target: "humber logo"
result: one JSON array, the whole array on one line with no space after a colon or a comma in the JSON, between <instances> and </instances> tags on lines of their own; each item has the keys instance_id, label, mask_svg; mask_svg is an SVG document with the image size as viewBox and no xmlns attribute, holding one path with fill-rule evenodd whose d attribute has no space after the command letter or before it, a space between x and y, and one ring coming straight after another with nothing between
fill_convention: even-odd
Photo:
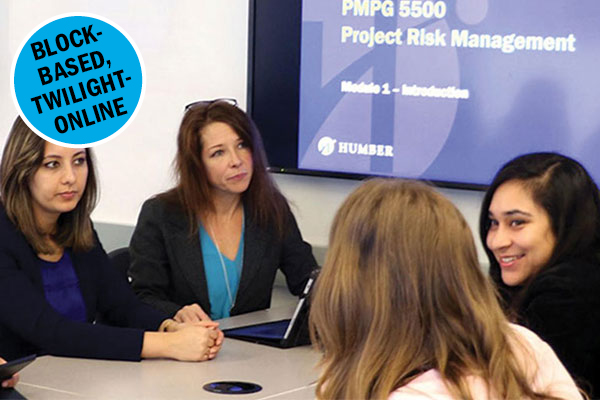
<instances>
[{"instance_id":1,"label":"humber logo","mask_svg":"<svg viewBox=\"0 0 600 400\"><path fill-rule=\"evenodd\" d=\"M366 143L345 142L339 141L328 136L324 136L319 141L317 145L317 150L324 156L328 156L336 152L340 154L363 155L381 157L393 157L393 146L389 145Z\"/></svg>"},{"instance_id":2,"label":"humber logo","mask_svg":"<svg viewBox=\"0 0 600 400\"><path fill-rule=\"evenodd\" d=\"M319 140L317 147L318 150L322 155L327 156L331 155L334 152L336 140L331 138L332 137L325 136Z\"/></svg>"}]
</instances>

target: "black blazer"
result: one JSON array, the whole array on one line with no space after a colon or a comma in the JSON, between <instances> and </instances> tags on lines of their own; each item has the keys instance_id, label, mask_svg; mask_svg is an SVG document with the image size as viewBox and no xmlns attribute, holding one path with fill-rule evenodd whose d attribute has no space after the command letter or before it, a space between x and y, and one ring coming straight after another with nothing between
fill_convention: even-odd
<instances>
[{"instance_id":1,"label":"black blazer","mask_svg":"<svg viewBox=\"0 0 600 400\"><path fill-rule=\"evenodd\" d=\"M5 358L12 359L31 353L106 359L140 360L144 330L156 330L166 316L139 301L109 260L96 236L96 246L87 253L70 253L86 308L87 322L76 322L62 316L46 301L40 269L39 259L24 237L7 217L4 208L0 204L0 355ZM118 327L92 324L97 313L102 313L107 320Z\"/></svg>"},{"instance_id":2,"label":"black blazer","mask_svg":"<svg viewBox=\"0 0 600 400\"><path fill-rule=\"evenodd\" d=\"M133 280L132 286L137 295L144 301L156 308L172 316L183 306L198 303L206 313L210 315L210 306L207 283L204 270L202 250L197 233L191 236L187 216L178 206L168 204L161 198L152 198L144 203L130 244L131 264L129 273ZM294 295L300 294L310 274L317 266L309 244L303 241L294 218L290 211L288 232L283 240L279 239L274 231L266 231L259 228L246 214L245 219L244 251L242 272L234 306L230 315L240 314L270 307L272 289L277 269L281 269L286 277L288 287Z\"/></svg>"},{"instance_id":3,"label":"black blazer","mask_svg":"<svg viewBox=\"0 0 600 400\"><path fill-rule=\"evenodd\" d=\"M583 260L571 260L571 261L548 267L542 270L526 288L517 310L519 322L530 328L551 346L567 369L586 392L591 389L593 398L600 398L600 263Z\"/></svg>"}]
</instances>

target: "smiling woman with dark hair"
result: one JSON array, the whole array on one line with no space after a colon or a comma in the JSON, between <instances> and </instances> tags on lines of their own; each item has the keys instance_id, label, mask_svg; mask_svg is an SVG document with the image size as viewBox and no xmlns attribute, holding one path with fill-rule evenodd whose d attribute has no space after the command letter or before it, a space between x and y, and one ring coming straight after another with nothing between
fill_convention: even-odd
<instances>
[{"instance_id":1,"label":"smiling woman with dark hair","mask_svg":"<svg viewBox=\"0 0 600 400\"><path fill-rule=\"evenodd\" d=\"M213 358L221 348L215 323L192 326L177 323L139 301L108 259L93 229L90 214L96 202L97 189L92 149L67 148L48 142L36 135L19 116L13 126L4 149L0 170L0 354L11 359L34 353L68 356L128 360L161 357L198 361ZM94 323L96 315L101 313L111 326Z\"/></svg>"},{"instance_id":2,"label":"smiling woman with dark hair","mask_svg":"<svg viewBox=\"0 0 600 400\"><path fill-rule=\"evenodd\" d=\"M299 295L316 264L309 245L303 241L290 207L267 172L267 162L259 132L251 119L230 100L196 102L187 108L180 126L175 164L178 183L174 188L145 202L142 208L130 245L132 261L130 273L134 290L143 301L183 322L217 319L270 307L274 279L278 268L285 274L288 287L293 294Z\"/></svg>"},{"instance_id":3,"label":"smiling woman with dark hair","mask_svg":"<svg viewBox=\"0 0 600 400\"><path fill-rule=\"evenodd\" d=\"M600 273L600 199L597 186L582 165L570 158L554 153L537 153L521 156L509 162L500 169L485 195L480 214L480 235L490 261L490 274L504 298L506 309L513 318L536 332L551 345L567 368L585 389L590 390L592 397L600 396Z\"/></svg>"}]
</instances>

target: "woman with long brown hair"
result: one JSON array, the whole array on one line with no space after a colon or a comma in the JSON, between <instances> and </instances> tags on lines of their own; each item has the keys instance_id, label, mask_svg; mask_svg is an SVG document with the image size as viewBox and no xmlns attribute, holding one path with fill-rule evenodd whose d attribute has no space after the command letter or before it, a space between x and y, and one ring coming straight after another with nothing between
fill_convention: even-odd
<instances>
[{"instance_id":1,"label":"woman with long brown hair","mask_svg":"<svg viewBox=\"0 0 600 400\"><path fill-rule=\"evenodd\" d=\"M178 184L174 188L144 202L130 246L132 261L130 273L134 290L142 300L182 322L216 319L247 312L268 308L271 300L271 293L277 269L281 269L285 275L289 289L294 294L299 294L316 264L309 245L303 241L286 199L279 191L266 170L267 163L259 132L250 118L230 100L199 101L187 107L179 130L178 147L175 163Z\"/></svg>"},{"instance_id":2,"label":"woman with long brown hair","mask_svg":"<svg viewBox=\"0 0 600 400\"><path fill-rule=\"evenodd\" d=\"M593 399L600 397L600 282L600 193L597 185L583 166L575 160L556 153L533 153L520 156L508 162L498 171L483 200L480 217L480 236L490 262L490 276L502 295L506 312L518 322L529 328L550 344L568 370Z\"/></svg>"},{"instance_id":3,"label":"woman with long brown hair","mask_svg":"<svg viewBox=\"0 0 600 400\"><path fill-rule=\"evenodd\" d=\"M90 216L96 202L97 186L92 149L66 148L46 141L36 135L19 116L14 123L3 151L0 173L0 353L7 360L33 354L128 360L144 358L168 358L197 361L213 358L221 347L215 323L189 325L177 323L138 300L110 262L95 233ZM94 323L97 315L101 315L106 324ZM6 383L13 386L15 380Z\"/></svg>"},{"instance_id":4,"label":"woman with long brown hair","mask_svg":"<svg viewBox=\"0 0 600 400\"><path fill-rule=\"evenodd\" d=\"M527 329L508 323L499 305L492 287L480 269L471 232L459 211L446 199L425 184L409 181L376 179L363 184L343 203L334 220L326 260L316 284L310 317L312 340L323 353L322 364L323 370L317 386L317 397L321 399L443 398L478 399L494 398L505 399L581 398L576 386L549 346Z\"/></svg>"}]
</instances>

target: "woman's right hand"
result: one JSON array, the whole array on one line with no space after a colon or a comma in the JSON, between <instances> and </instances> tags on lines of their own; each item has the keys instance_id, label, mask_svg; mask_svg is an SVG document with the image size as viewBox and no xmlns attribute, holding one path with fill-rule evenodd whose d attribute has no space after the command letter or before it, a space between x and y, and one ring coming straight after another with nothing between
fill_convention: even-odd
<instances>
[{"instance_id":1,"label":"woman's right hand","mask_svg":"<svg viewBox=\"0 0 600 400\"><path fill-rule=\"evenodd\" d=\"M2 380L1 387L4 388L14 388L17 383L19 379L19 374L17 373L10 378L3 381ZM0 357L0 364L3 364L7 362L4 359Z\"/></svg>"},{"instance_id":2,"label":"woman's right hand","mask_svg":"<svg viewBox=\"0 0 600 400\"><path fill-rule=\"evenodd\" d=\"M169 344L171 355L170 357L181 361L204 361L213 358L211 350L215 345L218 335L217 330L213 327L206 327L198 325L190 325L171 333L168 333L169 339Z\"/></svg>"},{"instance_id":3,"label":"woman's right hand","mask_svg":"<svg viewBox=\"0 0 600 400\"><path fill-rule=\"evenodd\" d=\"M183 307L177 312L173 318L176 322L181 323L197 323L201 322L203 323L212 322L211 319L197 303L195 303ZM216 346L213 347L210 359L214 358L220 349L224 339L224 335L222 331L217 329L218 337L216 342Z\"/></svg>"},{"instance_id":4,"label":"woman's right hand","mask_svg":"<svg viewBox=\"0 0 600 400\"><path fill-rule=\"evenodd\" d=\"M205 361L214 358L215 354L215 344L219 335L216 328L213 326L207 327L200 324L186 324L172 332L145 332L143 342L141 356L143 358L169 358L182 361Z\"/></svg>"},{"instance_id":5,"label":"woman's right hand","mask_svg":"<svg viewBox=\"0 0 600 400\"><path fill-rule=\"evenodd\" d=\"M193 323L203 321L211 321L211 319L197 303L187 305L178 310L173 318L176 322L183 323Z\"/></svg>"}]
</instances>

